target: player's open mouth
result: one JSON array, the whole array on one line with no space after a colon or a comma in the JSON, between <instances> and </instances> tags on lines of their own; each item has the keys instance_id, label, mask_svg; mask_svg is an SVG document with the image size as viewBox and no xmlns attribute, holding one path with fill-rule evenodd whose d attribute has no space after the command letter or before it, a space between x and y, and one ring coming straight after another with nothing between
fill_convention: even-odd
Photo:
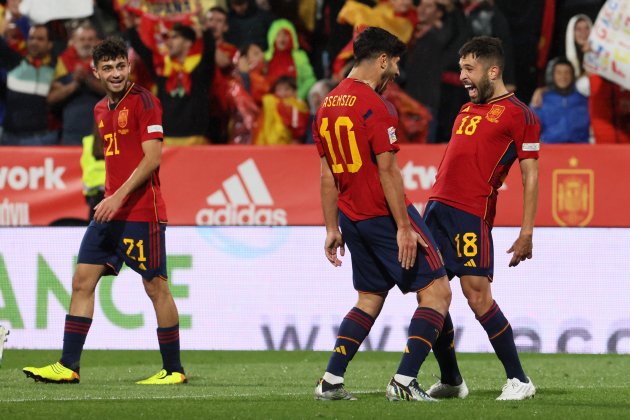
<instances>
[{"instance_id":1,"label":"player's open mouth","mask_svg":"<svg viewBox=\"0 0 630 420\"><path fill-rule=\"evenodd\" d=\"M474 97L477 96L477 89L474 85L470 84L464 84L465 89L467 90L470 97Z\"/></svg>"}]
</instances>

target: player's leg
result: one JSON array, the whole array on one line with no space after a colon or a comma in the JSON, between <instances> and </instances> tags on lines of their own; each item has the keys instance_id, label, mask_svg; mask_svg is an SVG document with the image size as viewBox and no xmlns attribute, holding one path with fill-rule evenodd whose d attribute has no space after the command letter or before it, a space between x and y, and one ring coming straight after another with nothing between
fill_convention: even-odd
<instances>
[{"instance_id":1,"label":"player's leg","mask_svg":"<svg viewBox=\"0 0 630 420\"><path fill-rule=\"evenodd\" d=\"M418 306L413 315L408 328L408 338L398 370L388 385L386 396L390 401L401 400L437 401L429 396L420 386L417 379L420 368L426 358L442 328L444 316L448 311L451 299L450 285L447 277L443 276L433 281L428 287L417 292Z\"/></svg>"},{"instance_id":2,"label":"player's leg","mask_svg":"<svg viewBox=\"0 0 630 420\"><path fill-rule=\"evenodd\" d=\"M179 317L177 308L169 288L167 277L165 234L166 226L160 223L152 222L125 222L118 235L118 247L125 255L124 260L127 265L142 276L144 288L153 305L158 324L157 333L160 350L163 362L163 366L159 373L136 383L146 385L171 384L179 384L187 382L181 362L180 351L179 326Z\"/></svg>"},{"instance_id":3,"label":"player's leg","mask_svg":"<svg viewBox=\"0 0 630 420\"><path fill-rule=\"evenodd\" d=\"M179 318L177 308L169 288L167 280L161 277L157 277L151 280L142 279L147 294L151 300L155 311L158 325L157 333L160 351L163 363L162 371L157 374L163 382L174 383L181 383L186 382L184 371L181 363L180 350L179 327ZM142 381L138 383L152 383L149 377L148 382Z\"/></svg>"},{"instance_id":4,"label":"player's leg","mask_svg":"<svg viewBox=\"0 0 630 420\"><path fill-rule=\"evenodd\" d=\"M388 385L385 396L391 400L437 401L427 395L418 383L417 378L421 366L429 352L442 328L444 316L448 311L451 299L450 284L433 236L415 208L410 206L408 210L410 221L414 229L428 245L428 247L419 247L416 262L410 270L402 270L396 259L389 263L382 261L388 267L393 276L397 277L397 283L403 292L410 290L416 291L418 305L410 321L408 329L408 339L397 372ZM385 255L384 251L388 246L382 242L383 249L376 249L377 255Z\"/></svg>"},{"instance_id":5,"label":"player's leg","mask_svg":"<svg viewBox=\"0 0 630 420\"><path fill-rule=\"evenodd\" d=\"M95 290L99 280L106 270L106 266L91 264L83 264L79 263L73 276L72 287L72 291L69 314L66 315L64 333L63 353L60 360L61 364L79 373L80 359L84 344L91 325L94 311Z\"/></svg>"},{"instance_id":6,"label":"player's leg","mask_svg":"<svg viewBox=\"0 0 630 420\"><path fill-rule=\"evenodd\" d=\"M353 222L340 212L340 224L345 242L348 246L351 254L353 273L353 284L358 293L358 300L355 306L345 316L339 328L336 341L326 371L317 383L314 393L315 399L324 400L352 400L357 399L344 388L344 377L348 365L369 333L382 308L388 291L393 286L383 278L383 274L379 268L373 254L359 232L356 222Z\"/></svg>"},{"instance_id":7,"label":"player's leg","mask_svg":"<svg viewBox=\"0 0 630 420\"><path fill-rule=\"evenodd\" d=\"M434 398L448 398L452 397L465 398L468 394L468 390L460 372L456 356L454 339L456 334L450 312L446 312L444 319L443 327L432 348L440 369L440 380L428 389L427 393ZM457 221L450 208L436 201L429 201L423 219L433 236L442 256L446 270L451 278L460 265L454 242L454 235L449 234L449 230L452 230Z\"/></svg>"},{"instance_id":8,"label":"player's leg","mask_svg":"<svg viewBox=\"0 0 630 420\"><path fill-rule=\"evenodd\" d=\"M386 295L362 293L358 293L358 302L345 316L339 328L333 351L331 355L325 372L317 386L315 393L315 399L353 399L352 395L343 387L345 372L350 362L358 351L362 343L368 335L385 301Z\"/></svg>"},{"instance_id":9,"label":"player's leg","mask_svg":"<svg viewBox=\"0 0 630 420\"><path fill-rule=\"evenodd\" d=\"M491 283L488 277L480 276L463 276L461 280L462 290L477 319L486 332L498 358L502 362L508 379L498 400L519 400L533 397L535 393L535 387L528 377L524 373L516 348L512 329L509 322L492 296Z\"/></svg>"},{"instance_id":10,"label":"player's leg","mask_svg":"<svg viewBox=\"0 0 630 420\"><path fill-rule=\"evenodd\" d=\"M23 370L26 375L38 381L59 383L64 382L79 383L80 359L84 344L92 322L94 307L94 292L100 277L108 271L117 272L122 262L111 252L111 248L107 242L107 235L108 225L91 222L85 233L80 247L77 267L73 276L70 308L65 320L63 349L60 361L41 368L25 367Z\"/></svg>"}]
</instances>

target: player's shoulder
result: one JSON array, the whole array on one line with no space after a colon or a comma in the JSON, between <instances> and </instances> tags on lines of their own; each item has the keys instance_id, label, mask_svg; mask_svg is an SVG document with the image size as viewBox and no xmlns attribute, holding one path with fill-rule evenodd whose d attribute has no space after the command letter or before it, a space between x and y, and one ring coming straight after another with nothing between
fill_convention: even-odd
<instances>
[{"instance_id":1,"label":"player's shoulder","mask_svg":"<svg viewBox=\"0 0 630 420\"><path fill-rule=\"evenodd\" d=\"M325 108L335 109L342 107L353 110L353 112L358 113L366 120L370 117L375 115L380 116L388 116L397 117L396 109L393 104L374 91L371 87L364 82L354 79L346 78L338 85L326 95L318 112L327 109Z\"/></svg>"},{"instance_id":2,"label":"player's shoulder","mask_svg":"<svg viewBox=\"0 0 630 420\"><path fill-rule=\"evenodd\" d=\"M108 110L108 98L109 97L105 96L95 104L94 108L94 112L96 113L106 111Z\"/></svg>"},{"instance_id":3,"label":"player's shoulder","mask_svg":"<svg viewBox=\"0 0 630 420\"><path fill-rule=\"evenodd\" d=\"M129 99L138 101L141 105L144 110L149 110L155 108L156 104L159 104L159 99L152 94L149 90L139 85L134 83L131 87L128 94Z\"/></svg>"},{"instance_id":4,"label":"player's shoulder","mask_svg":"<svg viewBox=\"0 0 630 420\"><path fill-rule=\"evenodd\" d=\"M512 93L505 96L502 100L498 101L502 105L506 107L510 114L513 118L518 118L524 120L526 125L534 125L538 124L538 119L536 115L532 109L526 104L518 99L513 93Z\"/></svg>"}]
</instances>

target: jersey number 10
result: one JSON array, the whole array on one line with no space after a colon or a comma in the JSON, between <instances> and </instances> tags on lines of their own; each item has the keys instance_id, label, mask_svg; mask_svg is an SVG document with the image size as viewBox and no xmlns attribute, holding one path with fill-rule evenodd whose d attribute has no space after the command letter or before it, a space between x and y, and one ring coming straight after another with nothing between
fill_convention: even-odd
<instances>
[{"instance_id":1,"label":"jersey number 10","mask_svg":"<svg viewBox=\"0 0 630 420\"><path fill-rule=\"evenodd\" d=\"M362 165L362 159L358 147L352 121L348 116L339 116L334 123L334 136L336 140L336 144L333 143L329 129L329 119L326 117L322 118L319 133L321 137L325 139L330 155L332 162L331 166L333 173L344 173L344 164L350 174L358 172ZM344 143L342 140L342 128L344 129L347 139L346 148L344 148ZM338 154L341 159L342 163L338 159ZM349 155L346 153L349 147Z\"/></svg>"}]
</instances>

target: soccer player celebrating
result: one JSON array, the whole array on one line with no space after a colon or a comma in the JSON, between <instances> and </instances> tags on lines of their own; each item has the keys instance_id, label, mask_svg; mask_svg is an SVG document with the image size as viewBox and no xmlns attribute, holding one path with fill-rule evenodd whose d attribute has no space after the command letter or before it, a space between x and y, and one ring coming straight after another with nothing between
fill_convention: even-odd
<instances>
[{"instance_id":1,"label":"soccer player celebrating","mask_svg":"<svg viewBox=\"0 0 630 420\"><path fill-rule=\"evenodd\" d=\"M313 130L321 162L321 198L327 233L324 246L325 255L333 266L341 266L337 253L343 257L346 242L351 252L354 288L358 291L358 301L342 321L326 371L315 387L315 398L322 400L352 400L357 399L344 388L344 374L349 363L368 334L382 308L389 290L396 284L403 293L415 292L418 304L408 327L408 340L397 372L386 387L386 397L390 400L436 401L423 391L416 379L421 366L441 330L451 299L450 285L438 251L432 237L417 211L405 197L402 179L396 158L399 148L396 137L397 114L393 106L380 96L390 80L397 76L400 56L406 49L405 44L383 29L371 27L364 30L353 43L355 63L348 77L324 99L317 113Z\"/></svg>"},{"instance_id":2,"label":"soccer player celebrating","mask_svg":"<svg viewBox=\"0 0 630 420\"><path fill-rule=\"evenodd\" d=\"M144 288L153 304L157 318L157 334L163 361L163 370L138 384L179 384L187 381L180 361L179 318L177 309L167 283L165 240L166 208L160 191L159 170L163 136L161 103L149 91L128 81L130 70L126 46L121 39L107 39L93 50L94 74L106 90L107 96L96 105L94 111L95 121L104 143L106 170L105 199L96 206L94 218L87 229L80 247L77 266L73 277L70 309L65 322L63 352L59 362L40 368L26 367L23 373L37 381L60 383L64 382L79 383L80 355L93 318L95 288L102 275L117 275L123 262L142 276Z\"/></svg>"},{"instance_id":3,"label":"soccer player celebrating","mask_svg":"<svg viewBox=\"0 0 630 420\"><path fill-rule=\"evenodd\" d=\"M485 330L496 353L504 366L508 380L497 400L519 400L534 397L535 387L523 371L516 349L511 326L492 296L491 285L493 274L493 243L491 234L498 191L513 162L519 159L523 183L523 213L520 234L507 253L513 253L509 266L515 266L532 256L532 239L538 192L538 159L540 126L534 113L506 89L502 80L503 64L503 51L499 38L477 37L466 43L460 50L460 79L467 90L471 101L462 107L455 121L451 138L439 168L423 219L433 234L444 257L446 269L450 278L457 275L461 280L461 287L470 307ZM441 379L427 391L434 398L456 397L465 398L468 394L468 389L460 374L455 357L453 324L450 315L446 315L443 329L433 349L441 369Z\"/></svg>"}]
</instances>

